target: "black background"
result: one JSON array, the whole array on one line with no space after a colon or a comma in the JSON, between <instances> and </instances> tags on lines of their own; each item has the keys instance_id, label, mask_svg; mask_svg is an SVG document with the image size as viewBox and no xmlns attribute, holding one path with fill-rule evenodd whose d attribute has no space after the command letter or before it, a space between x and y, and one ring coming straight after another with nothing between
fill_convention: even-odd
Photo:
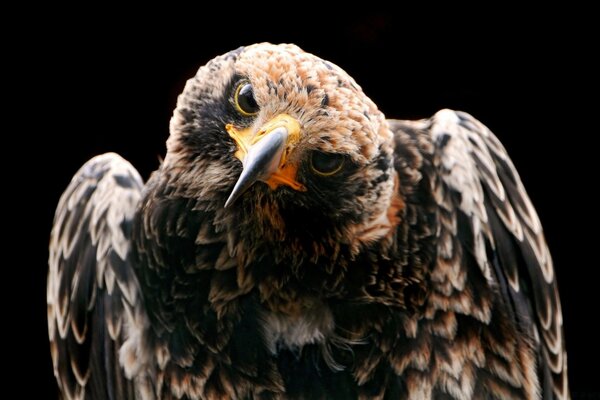
<instances>
[{"instance_id":1,"label":"black background","mask_svg":"<svg viewBox=\"0 0 600 400\"><path fill-rule=\"evenodd\" d=\"M12 38L29 38L12 44L14 55L4 62L15 68L6 78L17 86L13 112L5 119L16 125L6 132L5 158L14 156L19 161L6 161L5 199L10 203L7 224L12 227L8 253L18 256L5 267L15 275L3 285L9 319L6 326L16 337L4 345L17 357L11 372L53 399L56 392L48 349L45 310L47 243L56 202L76 170L91 156L115 150L134 164L145 179L158 164L158 155L163 155L171 112L187 78L212 57L243 45L261 41L292 42L343 67L390 118L423 118L444 107L466 110L492 129L508 149L542 220L554 259L562 298L572 391L576 394L598 392L598 370L597 319L598 313L597 257L598 217L596 164L597 106L596 70L590 59L599 47L591 41L592 28L584 22L585 10L494 10L471 15L469 10L434 18L429 11L396 10L380 14L367 12L350 17L336 14L319 18L319 12L281 11L278 16L249 15L233 6L229 10L211 12L202 8L172 10L150 18L141 9L126 16L117 11L95 10L71 18L69 9L57 17L40 15L29 25L12 30Z\"/></svg>"}]
</instances>

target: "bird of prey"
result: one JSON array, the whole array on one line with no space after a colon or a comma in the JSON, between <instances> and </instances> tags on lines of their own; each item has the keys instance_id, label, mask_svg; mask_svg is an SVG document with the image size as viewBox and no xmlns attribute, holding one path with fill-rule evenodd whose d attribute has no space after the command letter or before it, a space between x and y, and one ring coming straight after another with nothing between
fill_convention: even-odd
<instances>
[{"instance_id":1,"label":"bird of prey","mask_svg":"<svg viewBox=\"0 0 600 400\"><path fill-rule=\"evenodd\" d=\"M188 81L173 114L165 159L145 184L130 163L113 153L93 157L78 171L58 203L51 235L47 297L49 333L54 372L64 399L564 399L569 397L561 309L553 266L539 220L511 160L500 142L483 124L464 112L441 110L428 119L412 121L388 120L344 70L295 46L262 43L237 49L212 60Z\"/></svg>"}]
</instances>

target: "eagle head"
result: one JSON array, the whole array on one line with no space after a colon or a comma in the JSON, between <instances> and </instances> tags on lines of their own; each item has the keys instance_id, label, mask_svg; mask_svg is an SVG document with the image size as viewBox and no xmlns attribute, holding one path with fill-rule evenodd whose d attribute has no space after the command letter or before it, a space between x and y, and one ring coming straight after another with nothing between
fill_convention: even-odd
<instances>
[{"instance_id":1,"label":"eagle head","mask_svg":"<svg viewBox=\"0 0 600 400\"><path fill-rule=\"evenodd\" d=\"M295 264L327 258L333 264L342 247L352 254L387 235L397 218L393 210L399 207L400 200L394 197L396 183L393 165L393 138L383 115L351 77L340 68L292 45L275 45L264 43L238 49L212 60L189 81L180 97L170 125L171 132L165 164L188 196L197 198L216 213L215 224L228 224L237 230L236 241L245 242L243 253L248 254L258 249L268 250L279 260L292 257Z\"/></svg>"}]
</instances>

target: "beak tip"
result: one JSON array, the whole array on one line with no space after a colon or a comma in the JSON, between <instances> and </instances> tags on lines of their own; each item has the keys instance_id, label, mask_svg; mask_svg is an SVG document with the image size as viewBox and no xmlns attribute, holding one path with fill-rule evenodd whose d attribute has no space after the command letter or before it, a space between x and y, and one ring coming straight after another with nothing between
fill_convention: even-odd
<instances>
[{"instance_id":1,"label":"beak tip","mask_svg":"<svg viewBox=\"0 0 600 400\"><path fill-rule=\"evenodd\" d=\"M243 171L242 174L226 201L223 208L227 208L237 201L238 198L243 194L253 181L248 182L245 175Z\"/></svg>"},{"instance_id":2,"label":"beak tip","mask_svg":"<svg viewBox=\"0 0 600 400\"><path fill-rule=\"evenodd\" d=\"M227 208L231 206L237 199L238 195L236 195L236 191L234 190L229 196L226 201L224 205L224 208Z\"/></svg>"}]
</instances>

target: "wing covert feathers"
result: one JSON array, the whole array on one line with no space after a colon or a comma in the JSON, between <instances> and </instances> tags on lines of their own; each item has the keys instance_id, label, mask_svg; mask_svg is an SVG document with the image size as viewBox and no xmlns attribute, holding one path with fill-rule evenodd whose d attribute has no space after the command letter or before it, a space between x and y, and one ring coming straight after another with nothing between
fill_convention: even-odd
<instances>
[{"instance_id":1,"label":"wing covert feathers","mask_svg":"<svg viewBox=\"0 0 600 400\"><path fill-rule=\"evenodd\" d=\"M102 399L133 398L131 382L125 378L119 363L119 348L124 339L124 311L133 309L140 299L137 282L130 264L130 224L140 198L143 184L138 172L126 161L114 153L109 153L92 158L77 172L61 198L57 207L50 241L49 270L47 288L48 325L54 371L63 397L67 399L96 398Z\"/></svg>"},{"instance_id":2,"label":"wing covert feathers","mask_svg":"<svg viewBox=\"0 0 600 400\"><path fill-rule=\"evenodd\" d=\"M434 268L432 280L443 281L436 274L438 270L452 271L449 286L439 290L447 293L464 288L464 281L468 268L465 264L465 257L472 257L490 286L496 290L521 329L530 333L537 358L538 389L543 398L568 398L566 354L564 344L561 307L551 258L537 214L526 192L519 176L505 149L492 132L469 114L450 110L441 110L430 119L415 121L390 121L391 128L427 132L434 146L433 152L434 174L432 186L441 211L438 247L438 265ZM461 232L460 224L467 225L468 236ZM482 314L480 319L484 322L487 316ZM459 242L462 249L453 248Z\"/></svg>"}]
</instances>

